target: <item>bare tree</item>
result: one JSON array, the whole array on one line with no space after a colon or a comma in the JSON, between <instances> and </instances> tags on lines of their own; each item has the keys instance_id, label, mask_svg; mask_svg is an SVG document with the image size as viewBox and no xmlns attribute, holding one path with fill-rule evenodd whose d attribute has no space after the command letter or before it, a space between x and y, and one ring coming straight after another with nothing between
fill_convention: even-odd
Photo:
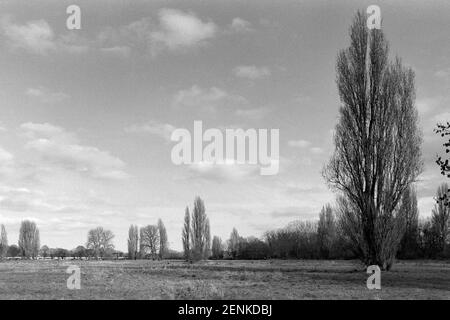
<instances>
[{"instance_id":1,"label":"bare tree","mask_svg":"<svg viewBox=\"0 0 450 320\"><path fill-rule=\"evenodd\" d=\"M319 219L317 232L318 244L321 257L325 258L329 258L332 252L334 243L336 238L336 228L334 215L331 207L328 203L327 205L323 207L319 216Z\"/></svg>"},{"instance_id":2,"label":"bare tree","mask_svg":"<svg viewBox=\"0 0 450 320\"><path fill-rule=\"evenodd\" d=\"M33 258L37 257L40 246L40 240L39 231L35 223L26 219L25 221L22 221L19 233L19 239L18 244L21 251L21 256L28 258Z\"/></svg>"},{"instance_id":3,"label":"bare tree","mask_svg":"<svg viewBox=\"0 0 450 320\"><path fill-rule=\"evenodd\" d=\"M400 209L400 214L404 216L405 220L405 231L402 239L400 244L400 248L398 254L399 258L416 258L418 254L419 244L419 214L417 201L417 197L415 188L411 186L404 193L402 197Z\"/></svg>"},{"instance_id":4,"label":"bare tree","mask_svg":"<svg viewBox=\"0 0 450 320\"><path fill-rule=\"evenodd\" d=\"M450 178L450 158L445 159L441 156L438 156L436 162L440 168L441 174ZM450 135L450 121L445 124L438 124L435 130L436 133L441 135L441 137L445 137ZM437 201L443 201L444 206L450 207L450 188L446 192L441 194L440 198L437 199ZM450 137L449 140L443 144L446 153L449 154L450 152Z\"/></svg>"},{"instance_id":5,"label":"bare tree","mask_svg":"<svg viewBox=\"0 0 450 320\"><path fill-rule=\"evenodd\" d=\"M418 128L418 117L415 105L414 72L409 68L403 67L399 57L392 63L388 61L388 45L381 29L369 30L366 26L366 17L362 12L358 12L350 29L351 44L349 48L340 52L337 61L337 84L341 102L340 114L334 137L335 147L334 154L324 172L324 176L332 188L336 189L345 197L362 233L362 240L357 243L362 261L369 265L378 264L384 271L392 266L403 232L404 222L398 213L398 206L404 192L422 171L421 150L421 134Z\"/></svg>"},{"instance_id":6,"label":"bare tree","mask_svg":"<svg viewBox=\"0 0 450 320\"><path fill-rule=\"evenodd\" d=\"M206 239L205 232L207 215L206 217L204 202L200 197L196 197L194 201L194 206L192 214L191 225L191 232L192 258L195 260L200 260L204 257L205 251Z\"/></svg>"},{"instance_id":7,"label":"bare tree","mask_svg":"<svg viewBox=\"0 0 450 320\"><path fill-rule=\"evenodd\" d=\"M2 259L6 256L8 249L8 243L6 230L4 225L2 223L1 227L0 240L0 259Z\"/></svg>"},{"instance_id":8,"label":"bare tree","mask_svg":"<svg viewBox=\"0 0 450 320\"><path fill-rule=\"evenodd\" d=\"M50 249L47 245L43 245L40 249L39 251L39 255L40 255L45 258L49 256L50 250Z\"/></svg>"},{"instance_id":9,"label":"bare tree","mask_svg":"<svg viewBox=\"0 0 450 320\"><path fill-rule=\"evenodd\" d=\"M239 248L240 237L238 231L235 229L237 228L233 228L232 232L231 232L229 241L228 242L228 251L231 257L231 258L235 259L237 257Z\"/></svg>"},{"instance_id":10,"label":"bare tree","mask_svg":"<svg viewBox=\"0 0 450 320\"><path fill-rule=\"evenodd\" d=\"M183 245L184 257L186 260L190 260L190 251L191 253L190 246L190 236L191 232L190 225L190 217L189 208L187 207L186 206L184 220L184 224L182 232L182 239Z\"/></svg>"},{"instance_id":11,"label":"bare tree","mask_svg":"<svg viewBox=\"0 0 450 320\"><path fill-rule=\"evenodd\" d=\"M141 256L144 257L149 253L152 259L155 259L159 256L157 255L159 248L159 234L158 227L154 225L149 225L140 229L140 240Z\"/></svg>"},{"instance_id":12,"label":"bare tree","mask_svg":"<svg viewBox=\"0 0 450 320\"><path fill-rule=\"evenodd\" d=\"M164 259L165 255L166 255L169 248L168 247L168 241L167 232L165 227L164 224L160 218L158 221L159 241L159 255L160 259Z\"/></svg>"},{"instance_id":13,"label":"bare tree","mask_svg":"<svg viewBox=\"0 0 450 320\"><path fill-rule=\"evenodd\" d=\"M432 217L431 221L433 229L436 235L437 241L437 248L438 252L442 252L445 248L446 244L450 241L450 232L449 228L450 220L450 207L446 205L445 199L443 200L449 189L448 184L444 183L438 188L436 197L437 203L432 211Z\"/></svg>"},{"instance_id":14,"label":"bare tree","mask_svg":"<svg viewBox=\"0 0 450 320\"><path fill-rule=\"evenodd\" d=\"M212 258L215 259L222 259L223 257L223 246L221 238L217 237L219 236L215 236L213 237L212 246Z\"/></svg>"},{"instance_id":15,"label":"bare tree","mask_svg":"<svg viewBox=\"0 0 450 320\"><path fill-rule=\"evenodd\" d=\"M99 257L103 257L109 254L114 250L114 246L112 243L112 239L114 238L114 234L110 230L106 230L102 227L98 227L94 229L91 229L88 233L88 238L86 248L92 250L94 256L98 258Z\"/></svg>"},{"instance_id":16,"label":"bare tree","mask_svg":"<svg viewBox=\"0 0 450 320\"><path fill-rule=\"evenodd\" d=\"M128 246L128 255L129 259L136 260L138 256L139 252L139 235L138 226L134 225L129 226Z\"/></svg>"},{"instance_id":17,"label":"bare tree","mask_svg":"<svg viewBox=\"0 0 450 320\"><path fill-rule=\"evenodd\" d=\"M208 259L211 255L211 240L210 225L209 218L206 219L205 228L205 242L204 255L204 259Z\"/></svg>"}]
</instances>

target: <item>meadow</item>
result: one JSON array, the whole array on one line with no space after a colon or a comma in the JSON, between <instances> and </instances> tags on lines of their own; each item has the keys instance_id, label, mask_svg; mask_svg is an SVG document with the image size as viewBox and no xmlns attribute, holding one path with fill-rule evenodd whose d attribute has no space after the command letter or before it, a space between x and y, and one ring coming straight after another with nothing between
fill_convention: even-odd
<instances>
[{"instance_id":1,"label":"meadow","mask_svg":"<svg viewBox=\"0 0 450 320\"><path fill-rule=\"evenodd\" d=\"M355 261L309 260L219 261L205 261L193 264L175 260L153 261L149 260L81 261L48 260L34 261L0 261L0 299L450 299L450 261L398 261L393 270L381 274L381 290L367 290L366 281L368 277L362 265ZM66 284L70 275L65 272L70 265L79 265L81 272L81 288L77 290L69 290Z\"/></svg>"}]
</instances>

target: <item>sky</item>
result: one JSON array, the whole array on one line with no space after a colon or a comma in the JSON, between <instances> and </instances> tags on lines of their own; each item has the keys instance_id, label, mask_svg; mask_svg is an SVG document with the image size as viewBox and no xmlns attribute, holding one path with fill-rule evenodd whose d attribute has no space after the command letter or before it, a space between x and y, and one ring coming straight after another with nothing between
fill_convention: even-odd
<instances>
[{"instance_id":1,"label":"sky","mask_svg":"<svg viewBox=\"0 0 450 320\"><path fill-rule=\"evenodd\" d=\"M100 225L113 231L115 248L125 251L129 224L154 225L160 217L165 223L171 248L181 250L181 232L185 207L191 208L195 195L204 199L212 234L227 240L234 226L242 236L262 236L266 230L282 227L294 220L316 220L323 204L334 203L335 195L328 188L321 173L333 150L333 132L340 104L335 82L335 66L337 53L349 45L348 30L356 10L375 4L380 7L391 56L397 55L416 72L417 105L423 137L424 170L416 183L421 218L430 216L436 190L445 179L434 162L437 154L443 151L441 138L432 132L437 121L450 120L450 2L446 1L233 1L173 1L99 0L43 1L0 0L0 223L5 224L10 244L17 243L20 222L25 219L35 220L40 230L41 244L71 249L86 243L88 230ZM208 167L172 164L170 134L177 128L193 129L194 120L202 120L204 128L279 129L280 167L278 175L263 176L251 165L218 165ZM66 8L74 3L81 8L81 30L68 30Z\"/></svg>"}]
</instances>

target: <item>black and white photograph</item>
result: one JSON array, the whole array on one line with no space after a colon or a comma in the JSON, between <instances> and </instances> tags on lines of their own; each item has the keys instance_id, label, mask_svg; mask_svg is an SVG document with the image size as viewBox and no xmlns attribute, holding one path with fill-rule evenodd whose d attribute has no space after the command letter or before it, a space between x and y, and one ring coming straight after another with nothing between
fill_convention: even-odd
<instances>
[{"instance_id":1,"label":"black and white photograph","mask_svg":"<svg viewBox=\"0 0 450 320\"><path fill-rule=\"evenodd\" d=\"M207 0L0 0L0 300L171 300L170 313L190 319L249 316L260 319L273 317L281 309L271 302L292 300L450 300L450 1L446 0ZM217 309L207 304L220 299Z\"/></svg>"}]
</instances>

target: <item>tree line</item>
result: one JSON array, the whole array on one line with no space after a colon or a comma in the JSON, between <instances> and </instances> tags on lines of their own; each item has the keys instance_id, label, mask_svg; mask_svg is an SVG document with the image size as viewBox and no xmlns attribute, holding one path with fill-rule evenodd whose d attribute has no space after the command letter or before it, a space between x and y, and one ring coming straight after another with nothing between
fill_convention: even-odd
<instances>
[{"instance_id":1,"label":"tree line","mask_svg":"<svg viewBox=\"0 0 450 320\"><path fill-rule=\"evenodd\" d=\"M213 237L211 250L209 255L203 255L203 259L355 259L361 257L360 248L355 242L361 231L356 228L345 199L340 198L334 207L329 204L325 205L320 212L318 221L293 221L285 227L265 232L261 238L240 236L236 228L233 229L228 240L224 241L218 236ZM396 248L395 257L402 259L435 259L450 258L450 208L446 205L444 200L440 200L449 188L447 184L442 184L438 189L436 195L437 202L432 211L431 217L424 219L419 219L419 212L417 204L417 194L414 187L407 188L402 197L398 215L402 217L401 233ZM190 241L191 229L197 225L190 223L189 209L186 209L184 226L182 232L185 259L191 261L195 260L192 254L194 241ZM204 213L204 203L198 196L195 202L201 202L202 214Z\"/></svg>"}]
</instances>

